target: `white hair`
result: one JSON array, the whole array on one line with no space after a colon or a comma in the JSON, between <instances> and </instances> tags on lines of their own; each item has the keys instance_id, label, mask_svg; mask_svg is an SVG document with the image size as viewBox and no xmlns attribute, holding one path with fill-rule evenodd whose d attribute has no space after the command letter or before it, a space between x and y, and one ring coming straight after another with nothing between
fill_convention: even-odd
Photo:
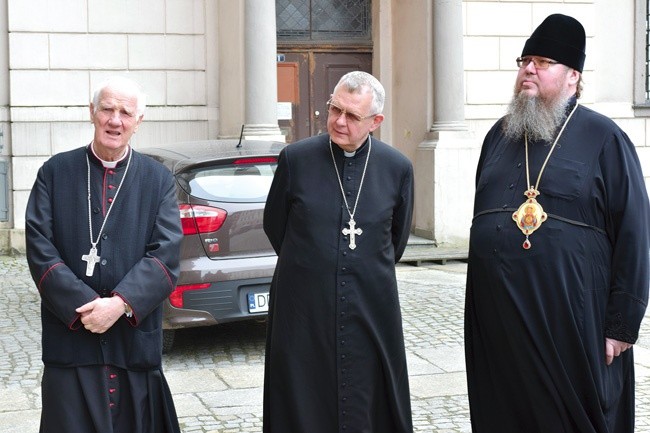
<instances>
[{"instance_id":1,"label":"white hair","mask_svg":"<svg viewBox=\"0 0 650 433\"><path fill-rule=\"evenodd\" d=\"M372 102L371 104L372 114L379 114L383 111L385 96L385 91L382 85L375 77L368 73L361 71L353 71L344 75L339 81L335 87L334 92L340 87L343 86L351 93L356 92L360 93L364 87L372 91Z\"/></svg>"},{"instance_id":2,"label":"white hair","mask_svg":"<svg viewBox=\"0 0 650 433\"><path fill-rule=\"evenodd\" d=\"M138 84L133 80L129 78L121 76L111 76L100 83L93 92L92 100L94 113L97 111L101 94L104 90L109 88L114 90L118 90L128 95L135 96L137 103L136 114L138 117L144 114L146 106L146 96L143 92Z\"/></svg>"}]
</instances>

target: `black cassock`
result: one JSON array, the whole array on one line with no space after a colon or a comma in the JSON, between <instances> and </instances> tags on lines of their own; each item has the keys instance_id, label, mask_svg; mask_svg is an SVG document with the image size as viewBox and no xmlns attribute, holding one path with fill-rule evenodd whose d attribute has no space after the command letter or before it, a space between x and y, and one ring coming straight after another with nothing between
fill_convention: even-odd
<instances>
[{"instance_id":1,"label":"black cassock","mask_svg":"<svg viewBox=\"0 0 650 433\"><path fill-rule=\"evenodd\" d=\"M170 433L179 431L172 397L162 372L162 301L173 291L179 270L179 247L182 236L173 180L169 171L159 163L134 151L126 176L126 158L114 168L105 168L87 147L55 155L40 168L27 206L26 217L27 262L41 298L43 373L41 432L92 433ZM104 334L95 334L85 330L74 309L96 298L120 295L133 309L133 318L122 317ZM115 199L98 245L99 261L90 277L86 276L86 262L81 258L90 251L86 154L90 160L91 212L94 242L111 203ZM124 177L124 181L116 197L118 186Z\"/></svg>"},{"instance_id":2,"label":"black cassock","mask_svg":"<svg viewBox=\"0 0 650 433\"><path fill-rule=\"evenodd\" d=\"M411 163L397 150L372 138L369 161L354 219L363 233L356 236L356 249L349 249L350 237L341 233L350 219L345 208L330 151L328 135L321 135L287 146L280 155L279 163L265 208L264 228L279 257L270 293L269 324L267 338L264 395L264 433L331 433L335 432L400 433L412 431L409 388L400 310L394 265L403 252L409 236L412 213L413 175ZM353 209L370 146L367 140L354 156L346 157L338 146L332 144L337 165L349 205Z\"/></svg>"},{"instance_id":3,"label":"black cassock","mask_svg":"<svg viewBox=\"0 0 650 433\"><path fill-rule=\"evenodd\" d=\"M500 120L485 137L478 167L474 217L471 229L466 301L466 356L472 427L474 432L499 433L632 433L634 421L634 396L633 351L629 349L607 366L605 362L605 337L632 343L636 341L648 300L649 234L650 215L647 192L636 151L628 137L609 119L580 105L568 123L542 175L537 200L549 217L530 237L532 246L528 251L522 247L525 237L512 220L512 213L526 200L526 164L524 141L512 142L503 137ZM533 186L550 148L548 143L529 143L530 179Z\"/></svg>"}]
</instances>

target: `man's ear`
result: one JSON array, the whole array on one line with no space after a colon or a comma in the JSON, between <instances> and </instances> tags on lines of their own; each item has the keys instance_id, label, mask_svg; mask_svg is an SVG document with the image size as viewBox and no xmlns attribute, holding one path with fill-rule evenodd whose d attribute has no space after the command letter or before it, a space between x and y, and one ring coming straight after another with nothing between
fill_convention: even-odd
<instances>
[{"instance_id":1,"label":"man's ear","mask_svg":"<svg viewBox=\"0 0 650 433\"><path fill-rule=\"evenodd\" d=\"M384 115L382 114L378 114L373 117L372 125L370 127L370 132L371 132L377 129L383 121L384 119Z\"/></svg>"},{"instance_id":2,"label":"man's ear","mask_svg":"<svg viewBox=\"0 0 650 433\"><path fill-rule=\"evenodd\" d=\"M134 133L137 132L138 129L143 120L144 115L142 114L141 114L138 119L136 125L134 129Z\"/></svg>"},{"instance_id":3,"label":"man's ear","mask_svg":"<svg viewBox=\"0 0 650 433\"><path fill-rule=\"evenodd\" d=\"M579 82L581 75L581 73L576 70L571 68L570 70L569 77L569 84L572 85L577 85L578 81Z\"/></svg>"}]
</instances>

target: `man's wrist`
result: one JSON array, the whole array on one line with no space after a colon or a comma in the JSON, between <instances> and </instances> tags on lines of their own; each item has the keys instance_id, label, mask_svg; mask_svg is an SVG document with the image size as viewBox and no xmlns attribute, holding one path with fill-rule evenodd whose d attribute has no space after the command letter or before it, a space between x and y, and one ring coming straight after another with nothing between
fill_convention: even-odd
<instances>
[{"instance_id":1,"label":"man's wrist","mask_svg":"<svg viewBox=\"0 0 650 433\"><path fill-rule=\"evenodd\" d=\"M131 318L133 316L133 312L131 307L125 302L124 303L124 313L127 318Z\"/></svg>"},{"instance_id":2,"label":"man's wrist","mask_svg":"<svg viewBox=\"0 0 650 433\"><path fill-rule=\"evenodd\" d=\"M124 310L123 314L128 318L134 317L133 316L133 311L131 307L122 297L115 293L114 292L113 297L113 298L117 298L123 305Z\"/></svg>"}]
</instances>

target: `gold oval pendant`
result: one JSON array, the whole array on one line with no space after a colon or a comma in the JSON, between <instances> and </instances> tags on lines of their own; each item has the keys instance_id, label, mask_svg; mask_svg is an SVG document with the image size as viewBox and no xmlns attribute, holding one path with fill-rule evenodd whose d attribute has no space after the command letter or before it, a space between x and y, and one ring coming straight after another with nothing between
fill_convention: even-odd
<instances>
[{"instance_id":1,"label":"gold oval pendant","mask_svg":"<svg viewBox=\"0 0 650 433\"><path fill-rule=\"evenodd\" d=\"M544 211L541 205L537 202L535 198L539 193L533 189L526 192L526 195L530 198L521 204L517 211L513 213L512 218L515 222L526 238L522 246L525 249L529 249L532 245L529 240L529 235L539 228L543 222L547 219L547 215Z\"/></svg>"}]
</instances>

